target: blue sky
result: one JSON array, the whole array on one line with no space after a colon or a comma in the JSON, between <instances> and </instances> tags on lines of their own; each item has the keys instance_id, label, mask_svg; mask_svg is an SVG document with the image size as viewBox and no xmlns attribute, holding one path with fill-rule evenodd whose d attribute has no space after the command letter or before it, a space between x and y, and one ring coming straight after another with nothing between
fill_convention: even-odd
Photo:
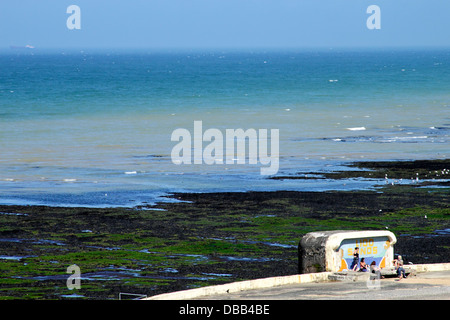
<instances>
[{"instance_id":1,"label":"blue sky","mask_svg":"<svg viewBox=\"0 0 450 320\"><path fill-rule=\"evenodd\" d=\"M290 48L313 47L374 47L397 46L450 46L450 1L446 0L126 0L1 0L0 5L0 48L6 48L12 45L32 45L38 48L223 48ZM367 6L375 4L381 8L381 30L369 30L366 26L366 20L370 15L366 13ZM81 30L69 30L66 26L66 20L71 15L66 13L67 6L77 4L81 10Z\"/></svg>"}]
</instances>

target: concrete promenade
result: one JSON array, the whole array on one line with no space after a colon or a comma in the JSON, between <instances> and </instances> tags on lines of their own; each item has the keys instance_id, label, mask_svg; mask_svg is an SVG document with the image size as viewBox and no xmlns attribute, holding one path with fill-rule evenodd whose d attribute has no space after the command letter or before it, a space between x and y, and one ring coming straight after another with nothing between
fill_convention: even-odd
<instances>
[{"instance_id":1,"label":"concrete promenade","mask_svg":"<svg viewBox=\"0 0 450 320\"><path fill-rule=\"evenodd\" d=\"M385 300L412 300L416 299L425 300L450 300L450 262L441 264L425 264L408 266L415 270L415 274L399 281L396 277L388 277L378 280L371 280L363 274L351 280L347 279L337 281L331 280L333 272L325 272L259 279L237 282L170 293L149 297L143 300L350 300L354 299L365 300L376 299Z\"/></svg>"}]
</instances>

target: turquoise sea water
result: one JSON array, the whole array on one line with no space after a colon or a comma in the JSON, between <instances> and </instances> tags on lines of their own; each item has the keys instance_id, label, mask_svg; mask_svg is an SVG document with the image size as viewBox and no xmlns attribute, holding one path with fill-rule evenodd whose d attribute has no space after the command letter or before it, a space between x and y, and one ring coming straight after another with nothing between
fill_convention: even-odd
<instances>
[{"instance_id":1,"label":"turquoise sea water","mask_svg":"<svg viewBox=\"0 0 450 320\"><path fill-rule=\"evenodd\" d=\"M194 120L202 120L203 129L278 129L280 134L280 162L278 175L324 170L334 170L351 161L429 159L449 158L450 152L450 50L410 50L344 51L330 50L248 52L72 52L8 51L0 53L0 203L101 206L130 206L157 201L160 196L173 192L191 192L266 190L316 190L361 188L370 186L377 182L359 180L343 182L316 180L273 180L259 174L261 165L174 165L169 154L176 143L171 140L171 133L179 127L193 131Z\"/></svg>"}]
</instances>

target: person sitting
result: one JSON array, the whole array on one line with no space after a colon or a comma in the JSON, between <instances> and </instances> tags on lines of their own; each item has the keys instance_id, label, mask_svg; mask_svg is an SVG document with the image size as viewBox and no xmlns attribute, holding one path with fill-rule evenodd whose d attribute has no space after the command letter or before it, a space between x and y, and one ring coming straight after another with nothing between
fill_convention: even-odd
<instances>
[{"instance_id":1,"label":"person sitting","mask_svg":"<svg viewBox=\"0 0 450 320\"><path fill-rule=\"evenodd\" d=\"M369 264L368 266L365 262L365 258L361 258L359 271L364 272L368 272L369 270Z\"/></svg>"},{"instance_id":2,"label":"person sitting","mask_svg":"<svg viewBox=\"0 0 450 320\"><path fill-rule=\"evenodd\" d=\"M405 270L403 267L403 263L402 256L400 255L398 255L398 258L393 261L394 263L395 269L397 270L397 274L399 278L400 281L402 278L406 278L406 275Z\"/></svg>"},{"instance_id":3,"label":"person sitting","mask_svg":"<svg viewBox=\"0 0 450 320\"><path fill-rule=\"evenodd\" d=\"M383 278L385 277L381 275L381 268L377 266L375 261L372 261L370 265L370 272L376 274L376 276L378 279Z\"/></svg>"}]
</instances>

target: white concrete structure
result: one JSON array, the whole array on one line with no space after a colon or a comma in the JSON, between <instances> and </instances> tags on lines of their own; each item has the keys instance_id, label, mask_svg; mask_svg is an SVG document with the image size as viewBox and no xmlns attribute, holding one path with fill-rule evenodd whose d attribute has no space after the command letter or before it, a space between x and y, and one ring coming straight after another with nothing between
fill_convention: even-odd
<instances>
[{"instance_id":1,"label":"white concrete structure","mask_svg":"<svg viewBox=\"0 0 450 320\"><path fill-rule=\"evenodd\" d=\"M359 258L365 258L367 265L374 261L376 265L382 268L386 268L391 267L394 256L393 246L397 240L395 236L392 232L385 230L350 231L338 230L336 231L312 232L304 236L300 242L299 247L299 273L324 272L334 272L352 269L353 257L356 247L359 247Z\"/></svg>"},{"instance_id":2,"label":"white concrete structure","mask_svg":"<svg viewBox=\"0 0 450 320\"><path fill-rule=\"evenodd\" d=\"M332 272L323 272L319 273L315 273L295 275L284 276L250 280L235 282L231 283L186 290L156 295L142 299L143 300L180 300L195 299L207 297L217 297L224 294L230 294L242 292L248 290L274 288L298 284L315 283L321 284L319 283L329 282ZM409 266L418 273L423 273L445 271L450 271L450 263L440 263L436 264L421 264ZM366 287L364 291L368 291Z\"/></svg>"},{"instance_id":3,"label":"white concrete structure","mask_svg":"<svg viewBox=\"0 0 450 320\"><path fill-rule=\"evenodd\" d=\"M317 282L323 282L328 281L328 277L332 273L328 272L323 272L321 273L295 275L275 277L242 281L219 285L203 287L158 295L142 299L143 300L175 300L194 299L203 296L209 296L221 294L225 294L238 292L246 290L260 289L269 288L286 285L306 283Z\"/></svg>"}]
</instances>

